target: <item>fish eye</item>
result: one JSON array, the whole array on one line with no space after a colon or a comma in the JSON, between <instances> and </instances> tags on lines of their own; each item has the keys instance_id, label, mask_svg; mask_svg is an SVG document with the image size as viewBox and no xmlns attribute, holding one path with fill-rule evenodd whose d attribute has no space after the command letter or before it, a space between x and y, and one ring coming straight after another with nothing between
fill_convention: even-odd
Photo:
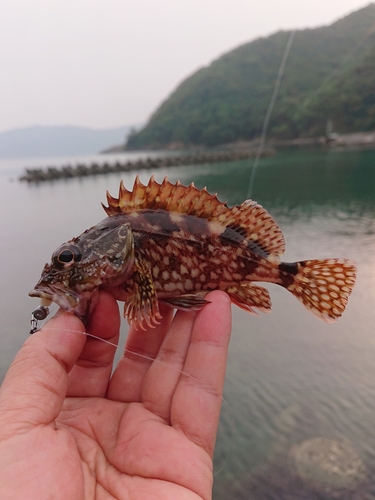
<instances>
[{"instance_id":1,"label":"fish eye","mask_svg":"<svg viewBox=\"0 0 375 500\"><path fill-rule=\"evenodd\" d=\"M69 245L67 246L63 246L58 249L54 253L52 257L53 264L59 269L68 268L76 262L78 262L81 258L81 251L77 246L73 245Z\"/></svg>"}]
</instances>

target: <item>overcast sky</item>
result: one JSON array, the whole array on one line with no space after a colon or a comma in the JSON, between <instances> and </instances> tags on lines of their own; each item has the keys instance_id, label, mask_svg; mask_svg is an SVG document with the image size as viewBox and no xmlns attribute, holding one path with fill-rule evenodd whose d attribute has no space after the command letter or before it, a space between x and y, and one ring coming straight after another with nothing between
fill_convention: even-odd
<instances>
[{"instance_id":1,"label":"overcast sky","mask_svg":"<svg viewBox=\"0 0 375 500\"><path fill-rule=\"evenodd\" d=\"M158 105L189 75L235 47L259 37L271 34L278 30L299 29L326 25L369 4L362 0L135 0L0 0L0 131L31 125L77 125L102 128L145 122Z\"/></svg>"}]
</instances>

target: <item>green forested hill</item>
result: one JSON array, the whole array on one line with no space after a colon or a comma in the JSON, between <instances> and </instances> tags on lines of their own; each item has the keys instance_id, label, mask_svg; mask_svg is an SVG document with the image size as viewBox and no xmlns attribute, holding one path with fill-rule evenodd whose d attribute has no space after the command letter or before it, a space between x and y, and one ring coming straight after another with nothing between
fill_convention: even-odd
<instances>
[{"instance_id":1,"label":"green forested hill","mask_svg":"<svg viewBox=\"0 0 375 500\"><path fill-rule=\"evenodd\" d=\"M301 136L314 135L320 135L324 133L324 127L327 117L332 118L334 130L343 133L362 131L375 130L375 36L374 45L362 56L346 65L329 78L314 92L308 97L294 115L294 120L299 126L299 132Z\"/></svg>"},{"instance_id":2,"label":"green forested hill","mask_svg":"<svg viewBox=\"0 0 375 500\"><path fill-rule=\"evenodd\" d=\"M375 124L375 5L373 3L327 27L298 31L295 37L269 127L269 136L285 139L324 133L327 119L333 119L335 130L345 132L373 129ZM279 32L266 38L261 38L240 47L224 55L205 68L201 69L185 80L155 112L148 123L141 131L131 134L127 144L127 149L150 148L160 148L174 142L190 145L214 146L222 143L240 140L249 140L260 135L265 114L270 99L280 63L290 32Z\"/></svg>"}]
</instances>

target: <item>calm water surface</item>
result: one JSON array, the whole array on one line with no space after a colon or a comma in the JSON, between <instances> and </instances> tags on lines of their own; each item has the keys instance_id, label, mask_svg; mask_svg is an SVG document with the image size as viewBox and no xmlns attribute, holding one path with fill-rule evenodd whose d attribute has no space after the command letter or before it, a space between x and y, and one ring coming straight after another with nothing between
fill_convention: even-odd
<instances>
[{"instance_id":1,"label":"calm water surface","mask_svg":"<svg viewBox=\"0 0 375 500\"><path fill-rule=\"evenodd\" d=\"M358 267L358 280L344 317L335 324L326 324L308 313L287 290L269 285L274 311L261 317L255 317L233 307L234 319L225 390L225 397L215 457L214 499L375 499L375 168L375 151L344 152L308 151L286 151L262 161L258 171L252 197L265 206L278 222L285 235L287 247L285 261L313 258L344 257L356 260ZM3 376L13 357L27 336L31 311L38 302L26 295L39 278L42 267L57 246L105 217L100 204L107 190L116 195L121 176L128 188L132 186L134 173L62 181L34 186L15 181L23 164L14 161L0 163L0 230L2 300L0 304L0 375ZM296 473L292 452L294 445L315 437L349 441L365 465L368 476L353 490L324 494L314 485L303 483ZM166 174L173 181L180 179L184 184L194 181L196 185L218 193L220 199L231 204L242 202L246 196L250 165L247 161L160 170L154 173L159 182ZM140 171L141 181L147 181L151 172Z\"/></svg>"}]
</instances>

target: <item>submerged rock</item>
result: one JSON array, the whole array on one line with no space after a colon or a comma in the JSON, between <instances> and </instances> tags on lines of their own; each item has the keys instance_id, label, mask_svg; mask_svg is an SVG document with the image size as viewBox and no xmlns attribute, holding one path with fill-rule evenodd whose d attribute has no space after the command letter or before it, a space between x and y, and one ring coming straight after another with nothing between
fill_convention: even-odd
<instances>
[{"instance_id":1,"label":"submerged rock","mask_svg":"<svg viewBox=\"0 0 375 500\"><path fill-rule=\"evenodd\" d=\"M352 490L358 487L366 478L366 468L362 459L349 441L343 440L335 440L319 437L304 441L292 448L291 455L298 475L309 488L321 493L333 495L338 494L343 491Z\"/></svg>"}]
</instances>

